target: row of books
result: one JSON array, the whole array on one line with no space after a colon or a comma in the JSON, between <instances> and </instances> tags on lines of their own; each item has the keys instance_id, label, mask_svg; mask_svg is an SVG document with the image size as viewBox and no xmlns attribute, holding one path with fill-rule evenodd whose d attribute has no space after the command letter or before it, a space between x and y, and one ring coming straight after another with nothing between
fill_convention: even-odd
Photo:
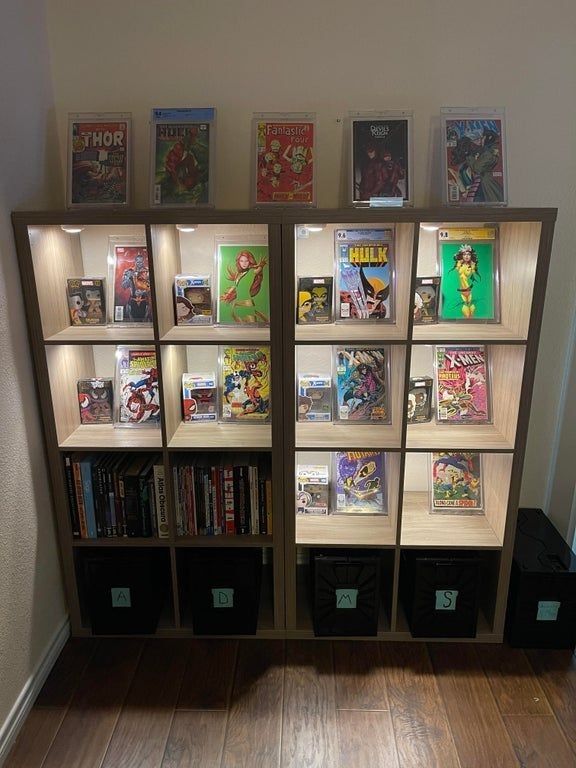
<instances>
[{"instance_id":1,"label":"row of books","mask_svg":"<svg viewBox=\"0 0 576 768\"><path fill-rule=\"evenodd\" d=\"M169 534L166 505L164 468L160 455L140 454L75 454L64 457L69 507L74 538L153 537L166 538Z\"/></svg>"},{"instance_id":2,"label":"row of books","mask_svg":"<svg viewBox=\"0 0 576 768\"><path fill-rule=\"evenodd\" d=\"M240 455L218 459L211 464L201 457L182 458L180 463L173 467L173 477L176 514L176 530L178 536L201 535L272 535L272 489L270 461L265 457L251 454L247 457Z\"/></svg>"}]
</instances>

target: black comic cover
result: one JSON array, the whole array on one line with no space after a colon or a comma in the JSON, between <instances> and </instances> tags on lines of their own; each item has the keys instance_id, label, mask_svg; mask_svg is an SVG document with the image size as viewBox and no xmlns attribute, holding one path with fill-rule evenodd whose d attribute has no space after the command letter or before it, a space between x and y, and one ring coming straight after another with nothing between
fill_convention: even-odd
<instances>
[{"instance_id":1,"label":"black comic cover","mask_svg":"<svg viewBox=\"0 0 576 768\"><path fill-rule=\"evenodd\" d=\"M422 377L411 377L409 383L408 403L407 412L408 423L422 423L429 422L432 417L432 389L433 381L431 377L424 376Z\"/></svg>"},{"instance_id":2,"label":"black comic cover","mask_svg":"<svg viewBox=\"0 0 576 768\"><path fill-rule=\"evenodd\" d=\"M333 277L327 277L299 277L298 282L298 305L297 320L298 324L333 323Z\"/></svg>"}]
</instances>

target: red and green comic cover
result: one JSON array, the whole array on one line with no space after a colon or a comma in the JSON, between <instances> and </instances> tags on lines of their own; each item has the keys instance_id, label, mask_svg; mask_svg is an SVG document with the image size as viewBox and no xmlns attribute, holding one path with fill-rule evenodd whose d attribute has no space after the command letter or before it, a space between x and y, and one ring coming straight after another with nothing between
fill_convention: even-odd
<instances>
[{"instance_id":1,"label":"red and green comic cover","mask_svg":"<svg viewBox=\"0 0 576 768\"><path fill-rule=\"evenodd\" d=\"M255 204L304 204L313 205L315 201L314 171L315 135L315 122L311 120L300 121L290 120L275 120L257 119L256 124L257 166Z\"/></svg>"},{"instance_id":2,"label":"red and green comic cover","mask_svg":"<svg viewBox=\"0 0 576 768\"><path fill-rule=\"evenodd\" d=\"M220 352L222 393L221 400L221 417L223 421L267 422L270 417L270 395L271 389L270 346L246 346L244 347L223 347Z\"/></svg>"},{"instance_id":3,"label":"red and green comic cover","mask_svg":"<svg viewBox=\"0 0 576 768\"><path fill-rule=\"evenodd\" d=\"M268 246L264 244L241 243L237 244L225 244L219 243L217 247L218 267L217 323L225 325L268 325L270 320Z\"/></svg>"}]
</instances>

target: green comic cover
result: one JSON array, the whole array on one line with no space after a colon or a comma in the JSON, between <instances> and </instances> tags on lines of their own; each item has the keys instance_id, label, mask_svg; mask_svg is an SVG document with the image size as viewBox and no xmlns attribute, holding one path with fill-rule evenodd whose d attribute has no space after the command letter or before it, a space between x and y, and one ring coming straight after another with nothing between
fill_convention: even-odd
<instances>
[{"instance_id":1,"label":"green comic cover","mask_svg":"<svg viewBox=\"0 0 576 768\"><path fill-rule=\"evenodd\" d=\"M225 325L268 325L270 319L268 245L234 244L218 244L218 303L217 322Z\"/></svg>"}]
</instances>

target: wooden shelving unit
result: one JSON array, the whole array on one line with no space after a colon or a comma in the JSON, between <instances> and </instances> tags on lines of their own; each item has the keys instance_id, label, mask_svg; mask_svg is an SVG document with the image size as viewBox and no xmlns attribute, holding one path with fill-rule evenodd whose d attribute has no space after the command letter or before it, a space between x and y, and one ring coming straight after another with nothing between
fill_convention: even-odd
<instances>
[{"instance_id":1,"label":"wooden shelving unit","mask_svg":"<svg viewBox=\"0 0 576 768\"><path fill-rule=\"evenodd\" d=\"M385 586L378 632L379 639L411 640L400 596L401 555L405 549L478 551L489 560L492 586L483 594L477 640L501 642L538 341L556 210L546 209L425 209L224 212L183 210L16 213L13 218L38 389L42 394L42 414L73 635L86 637L91 633L77 578L77 561L87 549L156 548L169 565L171 590L156 636L188 637L193 634L189 613L182 601L180 565L191 549L261 547L266 563L257 637L313 638L310 608L309 557L312 549L369 549L381 552ZM141 451L161 455L168 475L182 453L265 452L271 454L273 485L273 533L269 536L176 536L172 482L166 482L170 529L168 539L72 539L62 456L71 452ZM395 226L395 322L390 324L296 326L296 276L334 274L334 229L385 225ZM435 273L437 235L420 225L473 225L498 223L500 235L500 322L492 324L440 323L431 327L412 325L412 299L416 276ZM270 256L271 328L178 327L174 324L172 290L176 273L214 271L214 239L231 234L267 238ZM342 423L310 424L296 423L296 375L322 369L322 361L331 360L332 346L349 343L387 346L390 360L391 424L375 427ZM272 422L264 425L183 424L181 414L180 391L181 374L203 363L205 370L217 370L218 347L227 344L270 344L272 365ZM154 322L150 328L70 328L65 294L66 277L107 275L108 236L145 237L151 256ZM493 411L492 424L479 426L407 425L405 410L409 376L432 374L432 344L485 343L490 358ZM386 452L387 516L345 516L305 517L295 515L295 468L301 455L321 456L348 448ZM96 375L113 376L116 344L144 344L156 349L161 387L162 421L160 429L123 429L79 424L76 379ZM431 450L474 450L483 453L485 514L468 516L429 514L427 476ZM295 237L304 215L324 228L303 240ZM178 232L176 224L196 224L193 235ZM83 225L80 235L63 232L61 225Z\"/></svg>"}]
</instances>

